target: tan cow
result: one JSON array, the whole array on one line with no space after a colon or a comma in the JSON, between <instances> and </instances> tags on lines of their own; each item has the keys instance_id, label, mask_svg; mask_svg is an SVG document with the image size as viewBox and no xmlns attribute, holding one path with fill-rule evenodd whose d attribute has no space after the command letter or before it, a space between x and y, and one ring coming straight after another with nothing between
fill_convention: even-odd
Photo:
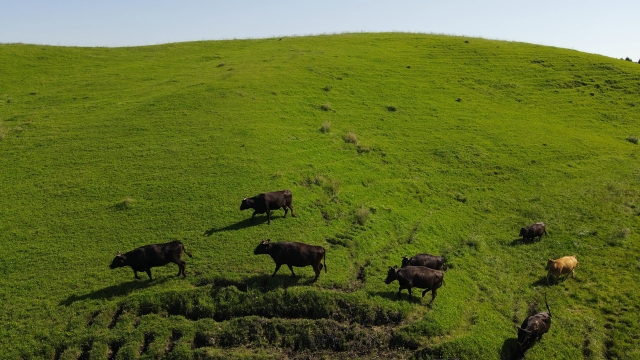
<instances>
[{"instance_id":1,"label":"tan cow","mask_svg":"<svg viewBox=\"0 0 640 360\"><path fill-rule=\"evenodd\" d=\"M562 257L556 260L549 259L545 270L548 270L547 280L547 284L549 284L549 277L554 275L556 283L558 278L562 274L568 274L565 278L569 276L570 273L572 277L575 277L574 273L574 269L577 267L578 263L576 255Z\"/></svg>"}]
</instances>

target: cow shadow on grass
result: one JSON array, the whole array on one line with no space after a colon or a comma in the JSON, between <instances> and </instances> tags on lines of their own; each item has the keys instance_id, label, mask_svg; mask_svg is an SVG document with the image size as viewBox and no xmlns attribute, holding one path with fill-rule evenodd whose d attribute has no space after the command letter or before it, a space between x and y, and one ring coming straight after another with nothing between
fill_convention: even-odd
<instances>
[{"instance_id":1,"label":"cow shadow on grass","mask_svg":"<svg viewBox=\"0 0 640 360\"><path fill-rule=\"evenodd\" d=\"M167 281L170 277L162 277L164 278L155 279L151 281L147 280L135 280L111 286L101 289L93 291L83 295L72 294L67 299L60 302L59 305L68 306L78 301L104 299L109 299L122 296L129 294L135 290L142 289L161 284Z\"/></svg>"},{"instance_id":2,"label":"cow shadow on grass","mask_svg":"<svg viewBox=\"0 0 640 360\"><path fill-rule=\"evenodd\" d=\"M509 243L510 246L514 246L527 245L533 244L539 241L531 240L524 240L521 238L516 238Z\"/></svg>"},{"instance_id":3,"label":"cow shadow on grass","mask_svg":"<svg viewBox=\"0 0 640 360\"><path fill-rule=\"evenodd\" d=\"M431 294L432 293L428 292L423 299L421 295L422 290L418 292L418 295L416 295L416 291L413 291L413 295L410 296L405 290L399 297L397 294L397 290L391 290L387 291L375 291L369 292L369 296L376 296L388 299L394 301L406 301L415 304L422 304L425 299L424 305L426 306L431 299ZM437 302L437 297L433 304Z\"/></svg>"},{"instance_id":4,"label":"cow shadow on grass","mask_svg":"<svg viewBox=\"0 0 640 360\"><path fill-rule=\"evenodd\" d=\"M233 224L224 227L218 228L212 227L214 228L209 229L204 232L203 236L210 236L218 232L228 231L235 230L240 230L249 227L262 224L267 222L267 216L259 216L254 218L252 223L251 218L245 219ZM276 217L272 216L272 220Z\"/></svg>"},{"instance_id":5,"label":"cow shadow on grass","mask_svg":"<svg viewBox=\"0 0 640 360\"><path fill-rule=\"evenodd\" d=\"M547 277L545 276L539 279L531 284L531 286L536 287L540 286L547 287L555 285L552 282L548 283L547 282Z\"/></svg>"},{"instance_id":6,"label":"cow shadow on grass","mask_svg":"<svg viewBox=\"0 0 640 360\"><path fill-rule=\"evenodd\" d=\"M500 360L518 360L523 359L523 355L518 348L517 343L517 338L507 338L504 342L500 352Z\"/></svg>"},{"instance_id":7,"label":"cow shadow on grass","mask_svg":"<svg viewBox=\"0 0 640 360\"><path fill-rule=\"evenodd\" d=\"M264 292L271 291L280 288L285 288L298 285L309 285L314 283L314 277L309 278L300 276L293 277L288 274L276 274L275 278L267 274L259 275L240 280L229 279L221 277L216 277L208 282L214 288L224 288L233 286L243 292L250 290L258 290ZM199 284L200 286L209 284L204 283Z\"/></svg>"}]
</instances>

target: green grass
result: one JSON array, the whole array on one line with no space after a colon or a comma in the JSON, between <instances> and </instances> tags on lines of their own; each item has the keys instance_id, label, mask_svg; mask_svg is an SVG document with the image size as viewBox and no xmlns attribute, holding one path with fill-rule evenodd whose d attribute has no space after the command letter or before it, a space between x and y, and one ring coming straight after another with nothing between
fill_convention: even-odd
<instances>
[{"instance_id":1,"label":"green grass","mask_svg":"<svg viewBox=\"0 0 640 360\"><path fill-rule=\"evenodd\" d=\"M14 44L0 44L0 239L0 352L7 358L85 359L186 358L280 358L284 356L337 357L510 358L514 350L515 328L532 311L542 311L545 292L554 317L550 332L527 353L527 359L623 359L640 357L639 276L640 162L636 135L640 113L640 64L574 51L520 43L458 37L409 34L346 34L326 36L183 43L131 48L72 48ZM398 284L384 285L387 267L400 264L402 256L425 252L447 256L449 267L432 308L419 295L396 297ZM107 268L117 252L179 238L194 258L185 257L187 278L176 278L176 265L153 269L154 281L134 281L132 270ZM312 268L295 269L299 277L292 280L284 267L274 279L272 259L251 253L263 237L276 241L298 241L325 246L327 270L314 284ZM279 209L268 226L264 214L250 224L251 213L238 211L242 197L279 189L291 189L296 217L283 218ZM576 254L580 263L575 277L546 287L546 259ZM548 235L529 245L516 240L520 228L538 221L546 222ZM330 124L330 131L319 131L319 124Z\"/></svg>"}]
</instances>

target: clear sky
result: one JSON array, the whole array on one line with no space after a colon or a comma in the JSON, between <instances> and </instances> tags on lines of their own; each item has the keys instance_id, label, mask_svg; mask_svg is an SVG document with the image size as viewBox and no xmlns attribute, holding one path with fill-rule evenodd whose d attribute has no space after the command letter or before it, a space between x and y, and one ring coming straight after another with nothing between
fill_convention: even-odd
<instances>
[{"instance_id":1,"label":"clear sky","mask_svg":"<svg viewBox=\"0 0 640 360\"><path fill-rule=\"evenodd\" d=\"M640 0L392 0L320 0L316 1L296 0L230 0L226 1L206 0L2 0L0 4L0 43L20 43L72 46L134 46L186 41L277 37L282 36L325 34L348 32L385 32L392 31L457 35L549 45L618 58L629 57L637 62L640 57Z\"/></svg>"}]
</instances>

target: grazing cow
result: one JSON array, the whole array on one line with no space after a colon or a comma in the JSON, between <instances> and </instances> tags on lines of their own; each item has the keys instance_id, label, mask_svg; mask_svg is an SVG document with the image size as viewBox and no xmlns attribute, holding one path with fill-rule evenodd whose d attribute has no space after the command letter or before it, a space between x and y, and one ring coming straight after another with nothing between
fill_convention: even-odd
<instances>
[{"instance_id":1,"label":"grazing cow","mask_svg":"<svg viewBox=\"0 0 640 360\"><path fill-rule=\"evenodd\" d=\"M407 289L410 296L412 295L412 288L414 287L426 289L422 293L422 297L424 297L428 291L432 290L432 298L428 305L431 305L437 294L437 289L443 285L443 272L439 270L436 270L421 266L407 266L399 269L395 266L390 268L384 283L389 284L395 280L398 280L400 287L398 293L400 297L402 289Z\"/></svg>"},{"instance_id":2,"label":"grazing cow","mask_svg":"<svg viewBox=\"0 0 640 360\"><path fill-rule=\"evenodd\" d=\"M549 306L546 299L546 293L545 296L545 303L548 311L535 314L530 316L525 319L521 326L517 328L518 336L517 344L520 351L523 354L532 346L536 340L541 340L543 334L549 331L551 324L551 317L552 317Z\"/></svg>"},{"instance_id":3,"label":"grazing cow","mask_svg":"<svg viewBox=\"0 0 640 360\"><path fill-rule=\"evenodd\" d=\"M251 219L251 223L255 215L266 213L267 215L268 224L270 225L271 211L283 208L285 212L284 217L286 218L288 210L291 209L291 216L295 217L294 211L292 205L292 193L288 190L281 190L283 191L269 192L260 194L250 198L244 198L240 206L240 210L251 209L249 208L255 209Z\"/></svg>"},{"instance_id":4,"label":"grazing cow","mask_svg":"<svg viewBox=\"0 0 640 360\"><path fill-rule=\"evenodd\" d=\"M522 241L529 239L533 241L536 236L540 240L543 234L546 235L545 222L539 222L529 226L525 228L521 228L519 235L522 236Z\"/></svg>"},{"instance_id":5,"label":"grazing cow","mask_svg":"<svg viewBox=\"0 0 640 360\"><path fill-rule=\"evenodd\" d=\"M429 268L436 270L442 270L445 263L444 257L436 256L428 254L418 254L410 258L405 255L402 260L402 268L409 266L421 266Z\"/></svg>"},{"instance_id":6,"label":"grazing cow","mask_svg":"<svg viewBox=\"0 0 640 360\"><path fill-rule=\"evenodd\" d=\"M327 271L325 255L325 251L324 247L295 242L290 242L270 243L270 239L261 241L254 251L254 255L263 254L267 254L271 256L277 266L272 276L273 278L283 264L287 265L291 271L293 278L295 276L292 266L303 267L311 265L316 275L314 281L317 280L323 267L323 259L324 263L325 274Z\"/></svg>"},{"instance_id":7,"label":"grazing cow","mask_svg":"<svg viewBox=\"0 0 640 360\"><path fill-rule=\"evenodd\" d=\"M171 242L160 244L152 244L137 248L124 254L119 252L113 260L110 266L111 269L127 266L129 266L133 269L135 278L139 279L137 272L142 271L146 272L150 280L152 280L151 267L163 266L171 262L176 263L179 267L178 275L185 277L185 262L180 259L183 251L190 257L192 256L180 241L176 240Z\"/></svg>"},{"instance_id":8,"label":"grazing cow","mask_svg":"<svg viewBox=\"0 0 640 360\"><path fill-rule=\"evenodd\" d=\"M567 274L565 278L569 276L570 273L572 277L575 277L574 273L574 269L578 266L578 263L576 255L562 257L556 260L549 259L545 270L548 270L547 280L547 284L549 284L549 277L553 276L556 283L561 274Z\"/></svg>"}]
</instances>

